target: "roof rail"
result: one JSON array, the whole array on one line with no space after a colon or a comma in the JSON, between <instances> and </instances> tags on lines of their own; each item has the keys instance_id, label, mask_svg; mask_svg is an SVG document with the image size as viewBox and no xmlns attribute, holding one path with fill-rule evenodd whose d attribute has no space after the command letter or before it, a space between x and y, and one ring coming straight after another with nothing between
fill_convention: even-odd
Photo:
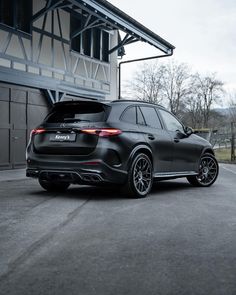
<instances>
[{"instance_id":1,"label":"roof rail","mask_svg":"<svg viewBox=\"0 0 236 295\"><path fill-rule=\"evenodd\" d=\"M144 104L150 104L156 106L163 107L162 105L150 102L140 100L124 99L117 99L119 100L114 100L110 102L112 103L127 102L139 103Z\"/></svg>"}]
</instances>

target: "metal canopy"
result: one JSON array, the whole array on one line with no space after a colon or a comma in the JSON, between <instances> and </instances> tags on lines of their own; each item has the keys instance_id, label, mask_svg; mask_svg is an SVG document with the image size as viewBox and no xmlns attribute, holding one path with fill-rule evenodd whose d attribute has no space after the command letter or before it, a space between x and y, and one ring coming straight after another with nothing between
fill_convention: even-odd
<instances>
[{"instance_id":1,"label":"metal canopy","mask_svg":"<svg viewBox=\"0 0 236 295\"><path fill-rule=\"evenodd\" d=\"M172 54L175 47L165 40L141 24L107 1L105 0L47 0L44 8L42 9L33 16L33 22L35 21L49 11L60 8L69 12L76 16L80 17L82 12L85 18L82 29L81 28L71 34L71 38L74 38L86 30L96 27L100 27L107 30L119 30L125 32L125 37L119 40L118 45L110 49L109 54L124 47L126 45L139 41L145 42L157 48L166 54Z\"/></svg>"}]
</instances>

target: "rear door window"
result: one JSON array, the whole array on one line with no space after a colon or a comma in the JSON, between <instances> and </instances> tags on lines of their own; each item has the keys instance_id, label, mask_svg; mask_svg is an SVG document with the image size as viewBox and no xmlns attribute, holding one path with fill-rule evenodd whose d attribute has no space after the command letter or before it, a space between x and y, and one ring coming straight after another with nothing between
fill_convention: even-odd
<instances>
[{"instance_id":1,"label":"rear door window","mask_svg":"<svg viewBox=\"0 0 236 295\"><path fill-rule=\"evenodd\" d=\"M151 107L142 107L144 106L140 107L141 110L146 122L146 125L153 128L162 129L161 123L158 116L156 111L155 108Z\"/></svg>"}]
</instances>

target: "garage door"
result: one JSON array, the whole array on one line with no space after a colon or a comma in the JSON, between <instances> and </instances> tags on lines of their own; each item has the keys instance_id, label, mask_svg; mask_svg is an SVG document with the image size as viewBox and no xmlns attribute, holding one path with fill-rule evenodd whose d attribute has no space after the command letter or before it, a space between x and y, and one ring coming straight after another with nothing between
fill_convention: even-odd
<instances>
[{"instance_id":1,"label":"garage door","mask_svg":"<svg viewBox=\"0 0 236 295\"><path fill-rule=\"evenodd\" d=\"M49 110L49 105L46 99L39 90L1 83L0 86L0 168L1 170L5 169L20 168L25 166L25 150L29 137L30 131L38 125L46 115Z\"/></svg>"}]
</instances>

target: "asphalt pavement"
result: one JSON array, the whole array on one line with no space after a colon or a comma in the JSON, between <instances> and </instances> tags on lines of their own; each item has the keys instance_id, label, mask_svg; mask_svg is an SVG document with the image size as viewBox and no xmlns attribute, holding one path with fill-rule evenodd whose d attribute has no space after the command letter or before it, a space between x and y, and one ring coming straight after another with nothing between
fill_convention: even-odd
<instances>
[{"instance_id":1,"label":"asphalt pavement","mask_svg":"<svg viewBox=\"0 0 236 295\"><path fill-rule=\"evenodd\" d=\"M236 165L222 164L217 182L211 188L194 188L183 179L161 182L155 185L149 197L144 199L129 199L115 190L83 186L71 186L66 193L50 193L43 191L35 180L25 178L24 170L0 175L0 294L43 295L51 294L62 295L114 295L132 294L139 295L153 294L184 295L198 294L209 295L236 295Z\"/></svg>"}]
</instances>

